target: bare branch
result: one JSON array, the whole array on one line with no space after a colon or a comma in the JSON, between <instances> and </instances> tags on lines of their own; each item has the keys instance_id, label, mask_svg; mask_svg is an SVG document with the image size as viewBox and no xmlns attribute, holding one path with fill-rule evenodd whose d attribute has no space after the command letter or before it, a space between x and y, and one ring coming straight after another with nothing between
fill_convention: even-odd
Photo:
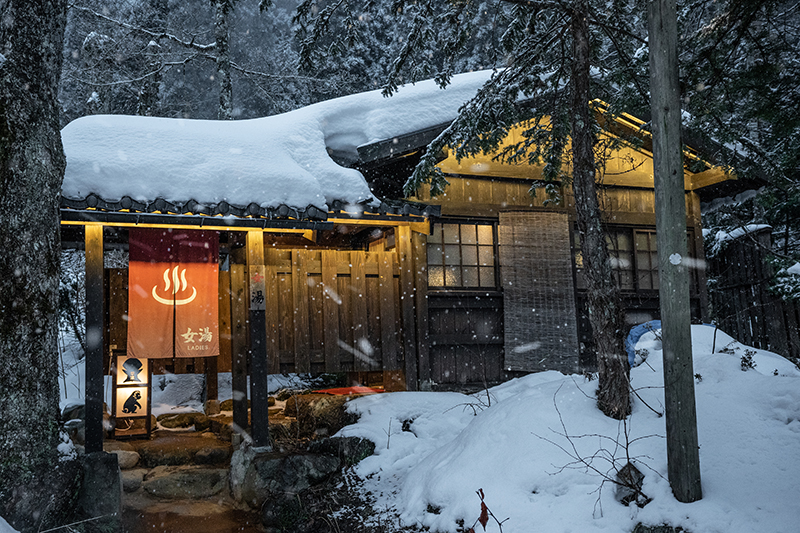
<instances>
[{"instance_id":1,"label":"bare branch","mask_svg":"<svg viewBox=\"0 0 800 533\"><path fill-rule=\"evenodd\" d=\"M155 40L165 39L190 49L206 52L215 50L217 46L215 42L208 44L200 44L193 42L195 40L187 41L169 33L163 32L156 32L122 21L113 18L85 7L74 4L69 4L70 8L90 14L98 18L135 32L137 32L148 36Z\"/></svg>"}]
</instances>

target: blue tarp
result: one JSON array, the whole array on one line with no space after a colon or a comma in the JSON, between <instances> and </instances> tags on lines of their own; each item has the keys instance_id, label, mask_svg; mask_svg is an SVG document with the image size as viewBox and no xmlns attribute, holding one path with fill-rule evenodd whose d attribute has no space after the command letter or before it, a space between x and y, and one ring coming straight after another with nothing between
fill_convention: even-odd
<instances>
[{"instance_id":1,"label":"blue tarp","mask_svg":"<svg viewBox=\"0 0 800 533\"><path fill-rule=\"evenodd\" d=\"M636 359L635 348L641 336L650 331L661 329L661 324L660 320L653 320L634 326L630 331L625 341L625 345L628 356L629 365L634 368Z\"/></svg>"}]
</instances>

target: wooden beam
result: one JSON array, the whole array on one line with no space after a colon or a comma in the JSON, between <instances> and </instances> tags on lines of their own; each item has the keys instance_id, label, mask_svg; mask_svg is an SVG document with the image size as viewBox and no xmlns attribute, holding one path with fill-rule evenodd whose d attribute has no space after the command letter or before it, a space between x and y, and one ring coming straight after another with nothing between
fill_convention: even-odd
<instances>
[{"instance_id":1,"label":"wooden beam","mask_svg":"<svg viewBox=\"0 0 800 533\"><path fill-rule=\"evenodd\" d=\"M418 378L420 390L430 390L431 386L430 348L429 329L429 318L427 290L428 286L427 269L427 235L414 233L412 237L412 250L414 257L415 285L415 299Z\"/></svg>"},{"instance_id":2,"label":"wooden beam","mask_svg":"<svg viewBox=\"0 0 800 533\"><path fill-rule=\"evenodd\" d=\"M691 189L695 190L729 180L736 180L737 178L735 174L726 171L720 167L714 167L705 171L694 174L691 177Z\"/></svg>"},{"instance_id":3,"label":"wooden beam","mask_svg":"<svg viewBox=\"0 0 800 533\"><path fill-rule=\"evenodd\" d=\"M393 260L394 252L378 252L379 264L378 262L379 276L380 318L383 371L394 371L400 369L398 358L398 348L396 335L397 331L396 322L396 307L398 302L394 289Z\"/></svg>"},{"instance_id":4,"label":"wooden beam","mask_svg":"<svg viewBox=\"0 0 800 533\"><path fill-rule=\"evenodd\" d=\"M85 359L86 388L85 401L86 418L85 423L85 445L86 453L99 452L103 450L103 363L104 349L103 342L105 325L104 320L105 316L103 298L104 292L103 227L99 225L86 225L85 230L85 252L86 334L87 353Z\"/></svg>"},{"instance_id":5,"label":"wooden beam","mask_svg":"<svg viewBox=\"0 0 800 533\"><path fill-rule=\"evenodd\" d=\"M412 248L412 231L408 226L395 228L396 246L400 270L400 300L403 334L403 348L406 390L418 390L417 350L415 314L414 306L415 302L415 272Z\"/></svg>"},{"instance_id":6,"label":"wooden beam","mask_svg":"<svg viewBox=\"0 0 800 533\"><path fill-rule=\"evenodd\" d=\"M251 408L251 435L256 447L270 447L268 412L268 378L269 372L267 348L266 321L266 299L267 295L266 284L266 275L264 263L264 241L263 232L259 230L247 232L247 249L249 297L250 378Z\"/></svg>"},{"instance_id":7,"label":"wooden beam","mask_svg":"<svg viewBox=\"0 0 800 533\"><path fill-rule=\"evenodd\" d=\"M247 367L249 342L247 336L247 322L248 318L246 278L244 265L236 264L231 264L230 271L230 293L231 333L231 361L232 383L233 419L234 424L243 431L249 428L247 379L248 371Z\"/></svg>"}]
</instances>

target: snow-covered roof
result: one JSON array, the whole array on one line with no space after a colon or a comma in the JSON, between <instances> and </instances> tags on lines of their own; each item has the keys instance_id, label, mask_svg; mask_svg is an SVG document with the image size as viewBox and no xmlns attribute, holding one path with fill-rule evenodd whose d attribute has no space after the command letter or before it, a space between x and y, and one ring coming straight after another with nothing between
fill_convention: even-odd
<instances>
[{"instance_id":1,"label":"snow-covered roof","mask_svg":"<svg viewBox=\"0 0 800 533\"><path fill-rule=\"evenodd\" d=\"M161 211L186 212L224 213L228 207L247 209L243 214L270 215L290 209L296 213L327 212L333 204L363 204L375 201L362 174L356 170L340 166L331 158L330 153L349 154L357 160L359 146L389 139L455 119L460 106L477 92L492 72L483 71L456 76L444 91L431 80L403 87L393 96L385 99L378 90L326 101L280 115L257 119L236 121L217 121L110 115L86 116L73 121L61 131L67 159L67 167L62 189L63 204L151 211L158 200Z\"/></svg>"}]
</instances>

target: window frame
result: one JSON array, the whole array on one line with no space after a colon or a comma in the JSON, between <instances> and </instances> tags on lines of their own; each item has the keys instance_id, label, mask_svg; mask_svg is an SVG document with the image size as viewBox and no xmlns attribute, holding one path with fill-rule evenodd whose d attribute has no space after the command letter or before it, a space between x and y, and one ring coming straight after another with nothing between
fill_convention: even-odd
<instances>
[{"instance_id":1,"label":"window frame","mask_svg":"<svg viewBox=\"0 0 800 533\"><path fill-rule=\"evenodd\" d=\"M436 292L500 292L499 271L498 224L495 219L471 219L439 218L431 226L432 233L428 238L428 243L426 249L427 279L429 290ZM466 268L475 268L478 281L478 285L464 285L464 274ZM462 230L464 226L475 226L475 243L463 243ZM488 226L491 230L491 245L481 243L478 226ZM445 226L458 226L457 242L446 242L445 231ZM447 284L447 267L458 267L460 279L453 284ZM464 250L465 246L475 246L475 262L464 264ZM491 248L491 266L481 264L481 248ZM482 279L482 272L484 268L491 268L491 285L481 285ZM432 246L439 246L441 250L441 261L431 263ZM448 258L446 246L458 246L458 252L457 264L452 258ZM441 279L443 284L432 284L436 268L442 268ZM437 230L437 225L442 240L431 241L431 238Z\"/></svg>"}]
</instances>

